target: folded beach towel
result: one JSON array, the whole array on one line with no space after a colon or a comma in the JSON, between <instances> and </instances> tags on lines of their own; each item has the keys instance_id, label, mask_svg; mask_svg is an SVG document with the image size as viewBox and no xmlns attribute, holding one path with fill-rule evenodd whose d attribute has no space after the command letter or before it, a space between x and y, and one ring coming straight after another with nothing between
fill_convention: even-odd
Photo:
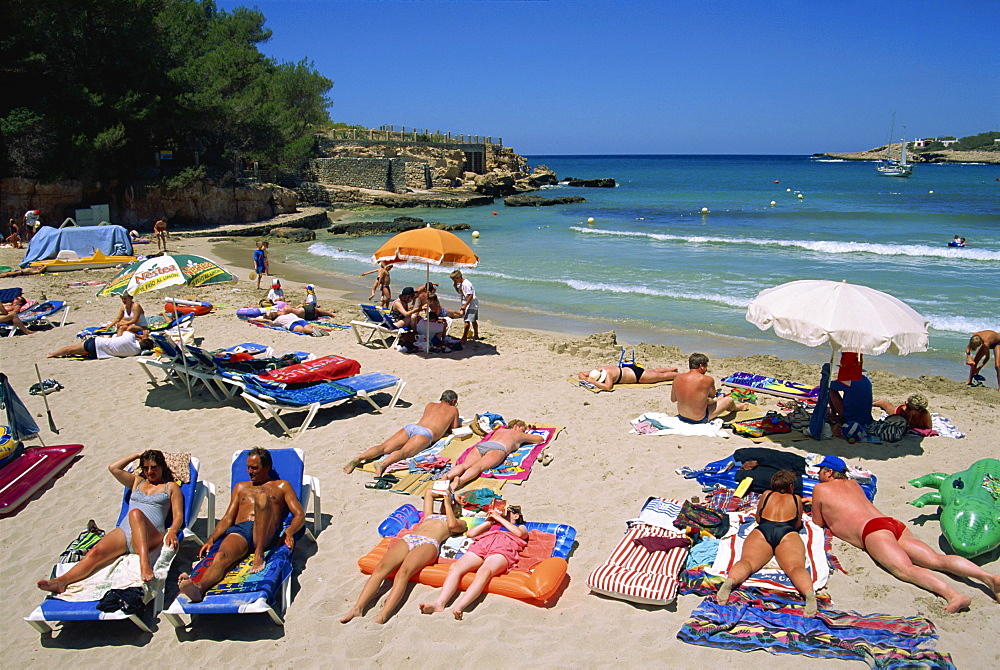
<instances>
[{"instance_id":1,"label":"folded beach towel","mask_svg":"<svg viewBox=\"0 0 1000 670\"><path fill-rule=\"evenodd\" d=\"M744 541L757 524L752 517L730 513L731 527L736 530L720 540L718 552L711 568L706 569L707 574L725 577L741 555ZM802 528L799 532L806 549L806 569L812 578L814 588L818 590L826 586L830 574L829 563L826 557L824 531L809 520L805 520ZM752 575L744 582L743 586L788 591L796 591L790 579L778 566L776 561L773 557L763 568Z\"/></svg>"},{"instance_id":2,"label":"folded beach towel","mask_svg":"<svg viewBox=\"0 0 1000 670\"><path fill-rule=\"evenodd\" d=\"M682 421L675 416L659 413L651 412L645 413L630 421L634 428L629 433L652 435L675 435L721 437L730 437L730 434L722 430L722 419L717 419L705 424L690 424ZM639 424L648 424L650 429L646 430L639 428Z\"/></svg>"},{"instance_id":3,"label":"folded beach towel","mask_svg":"<svg viewBox=\"0 0 1000 670\"><path fill-rule=\"evenodd\" d=\"M932 413L932 429L937 432L940 436L945 437L960 439L965 437L965 433L960 431L949 418L943 417L936 413Z\"/></svg>"},{"instance_id":4,"label":"folded beach towel","mask_svg":"<svg viewBox=\"0 0 1000 670\"><path fill-rule=\"evenodd\" d=\"M143 599L147 602L155 596L156 589L162 588L177 548L162 547L153 565L154 579L150 582L143 582L140 577L139 558L136 554L127 554L118 558L114 562L83 580L70 584L63 593L53 597L70 602L83 602L100 600L109 590L140 587L144 589ZM74 563L61 563L56 565L54 572L56 577L64 573L73 567Z\"/></svg>"},{"instance_id":5,"label":"folded beach towel","mask_svg":"<svg viewBox=\"0 0 1000 670\"><path fill-rule=\"evenodd\" d=\"M833 658L862 661L874 668L920 668L949 669L954 668L950 655L933 650L938 636L931 621L918 617L895 617L878 614L867 615L824 609L815 617L807 618L794 614L743 605L720 606L711 599L705 599L692 613L676 635L678 639L689 644L741 651L765 650L771 653L799 654L817 658Z\"/></svg>"}]
</instances>

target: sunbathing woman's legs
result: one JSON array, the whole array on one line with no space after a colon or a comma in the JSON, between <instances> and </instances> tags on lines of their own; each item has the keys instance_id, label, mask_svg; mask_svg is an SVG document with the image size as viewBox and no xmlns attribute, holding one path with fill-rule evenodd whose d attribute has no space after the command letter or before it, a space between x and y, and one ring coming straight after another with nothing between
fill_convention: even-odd
<instances>
[{"instance_id":1,"label":"sunbathing woman's legs","mask_svg":"<svg viewBox=\"0 0 1000 670\"><path fill-rule=\"evenodd\" d=\"M472 450L467 457L465 462L454 467L442 478L453 481L452 490L456 491L477 478L485 471L498 466L503 463L508 454L503 450L495 449L489 451L485 454L481 454L476 450Z\"/></svg>"},{"instance_id":2,"label":"sunbathing woman's legs","mask_svg":"<svg viewBox=\"0 0 1000 670\"><path fill-rule=\"evenodd\" d=\"M477 571L474 581L461 597L456 602L451 611L456 620L462 620L465 608L481 595L489 581L495 576L508 568L508 561L506 557L500 554L493 554L485 558L481 566Z\"/></svg>"},{"instance_id":3,"label":"sunbathing woman's legs","mask_svg":"<svg viewBox=\"0 0 1000 670\"><path fill-rule=\"evenodd\" d=\"M374 619L375 623L384 624L396 609L403 597L411 577L425 567L434 563L438 557L439 548L437 543L432 544L428 543L415 547L408 552L393 578L393 582L382 609Z\"/></svg>"},{"instance_id":4,"label":"sunbathing woman's legs","mask_svg":"<svg viewBox=\"0 0 1000 670\"><path fill-rule=\"evenodd\" d=\"M729 575L717 593L715 601L719 604L727 604L731 589L739 586L752 574L761 568L770 560L773 555L771 548L761 532L756 529L749 534L744 542L740 558L729 571Z\"/></svg>"},{"instance_id":5,"label":"sunbathing woman's legs","mask_svg":"<svg viewBox=\"0 0 1000 670\"><path fill-rule=\"evenodd\" d=\"M817 612L816 597L811 577L805 567L805 546L800 536L796 533L788 533L780 542L774 553L780 568L791 580L796 589L806 600L806 605L803 612L804 616L809 617L814 616Z\"/></svg>"},{"instance_id":6,"label":"sunbathing woman's legs","mask_svg":"<svg viewBox=\"0 0 1000 670\"><path fill-rule=\"evenodd\" d=\"M127 552L125 533L119 528L115 528L106 534L85 556L64 574L58 578L46 580L39 580L37 584L38 588L55 594L62 593L68 585L84 579L100 569L106 566Z\"/></svg>"},{"instance_id":7,"label":"sunbathing woman's legs","mask_svg":"<svg viewBox=\"0 0 1000 670\"><path fill-rule=\"evenodd\" d=\"M438 598L432 603L420 603L419 608L422 613L429 614L442 611L456 592L461 581L465 574L479 568L483 563L483 559L477 555L467 551L454 563L450 567Z\"/></svg>"},{"instance_id":8,"label":"sunbathing woman's legs","mask_svg":"<svg viewBox=\"0 0 1000 670\"><path fill-rule=\"evenodd\" d=\"M149 553L151 549L159 547L162 543L163 533L153 526L143 512L139 509L133 509L128 513L127 520L130 526L132 538L132 546L134 553L138 555L140 563L140 573L142 581L147 582L153 579L153 571L149 561Z\"/></svg>"}]
</instances>

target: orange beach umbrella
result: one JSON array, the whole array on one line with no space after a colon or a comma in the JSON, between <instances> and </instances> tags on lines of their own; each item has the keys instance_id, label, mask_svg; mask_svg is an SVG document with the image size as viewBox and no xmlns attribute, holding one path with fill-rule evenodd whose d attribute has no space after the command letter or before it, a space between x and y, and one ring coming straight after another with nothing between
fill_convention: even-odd
<instances>
[{"instance_id":1,"label":"orange beach umbrella","mask_svg":"<svg viewBox=\"0 0 1000 670\"><path fill-rule=\"evenodd\" d=\"M432 227L428 226L399 233L383 244L373 255L375 262L396 262L405 261L445 267L473 267L478 264L479 258L466 243L453 233Z\"/></svg>"}]
</instances>

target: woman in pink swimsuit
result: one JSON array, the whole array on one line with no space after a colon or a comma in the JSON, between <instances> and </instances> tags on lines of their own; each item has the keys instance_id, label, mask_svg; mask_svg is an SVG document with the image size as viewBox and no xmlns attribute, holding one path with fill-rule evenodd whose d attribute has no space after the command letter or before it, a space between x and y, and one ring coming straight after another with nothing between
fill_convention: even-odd
<instances>
[{"instance_id":1,"label":"woman in pink swimsuit","mask_svg":"<svg viewBox=\"0 0 1000 670\"><path fill-rule=\"evenodd\" d=\"M527 545L528 531L518 506L509 506L505 515L495 510L489 513L484 523L476 526L467 532L467 536L476 538L464 555L451 566L438 598L434 603L420 603L421 613L430 614L443 611L447 603L456 592L461 581L466 573L476 570L475 579L451 610L456 620L461 620L465 608L481 594L490 580L498 574L506 574L517 561L518 553Z\"/></svg>"},{"instance_id":2,"label":"woman in pink swimsuit","mask_svg":"<svg viewBox=\"0 0 1000 670\"><path fill-rule=\"evenodd\" d=\"M391 588L382 609L375 619L376 623L385 623L401 601L411 577L425 567L434 564L438 558L440 543L452 535L466 532L466 523L456 517L451 494L441 497L442 514L434 514L434 498L437 493L429 489L424 495L424 516L407 534L393 541L365 584L359 597L353 608L339 620L343 624L362 614L369 601L373 598L389 574L396 571Z\"/></svg>"}]
</instances>

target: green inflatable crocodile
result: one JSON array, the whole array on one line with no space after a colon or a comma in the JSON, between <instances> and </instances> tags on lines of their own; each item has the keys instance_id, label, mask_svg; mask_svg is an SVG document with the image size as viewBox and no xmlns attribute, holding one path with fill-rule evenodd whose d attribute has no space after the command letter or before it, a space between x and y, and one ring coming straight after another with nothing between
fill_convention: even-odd
<instances>
[{"instance_id":1,"label":"green inflatable crocodile","mask_svg":"<svg viewBox=\"0 0 1000 670\"><path fill-rule=\"evenodd\" d=\"M987 458L975 462L966 470L949 475L942 473L932 473L909 481L912 486L935 488L939 491L924 494L909 504L921 508L929 504L941 505L940 522L944 536L958 555L969 558L991 551L1000 545L1000 460Z\"/></svg>"}]
</instances>

